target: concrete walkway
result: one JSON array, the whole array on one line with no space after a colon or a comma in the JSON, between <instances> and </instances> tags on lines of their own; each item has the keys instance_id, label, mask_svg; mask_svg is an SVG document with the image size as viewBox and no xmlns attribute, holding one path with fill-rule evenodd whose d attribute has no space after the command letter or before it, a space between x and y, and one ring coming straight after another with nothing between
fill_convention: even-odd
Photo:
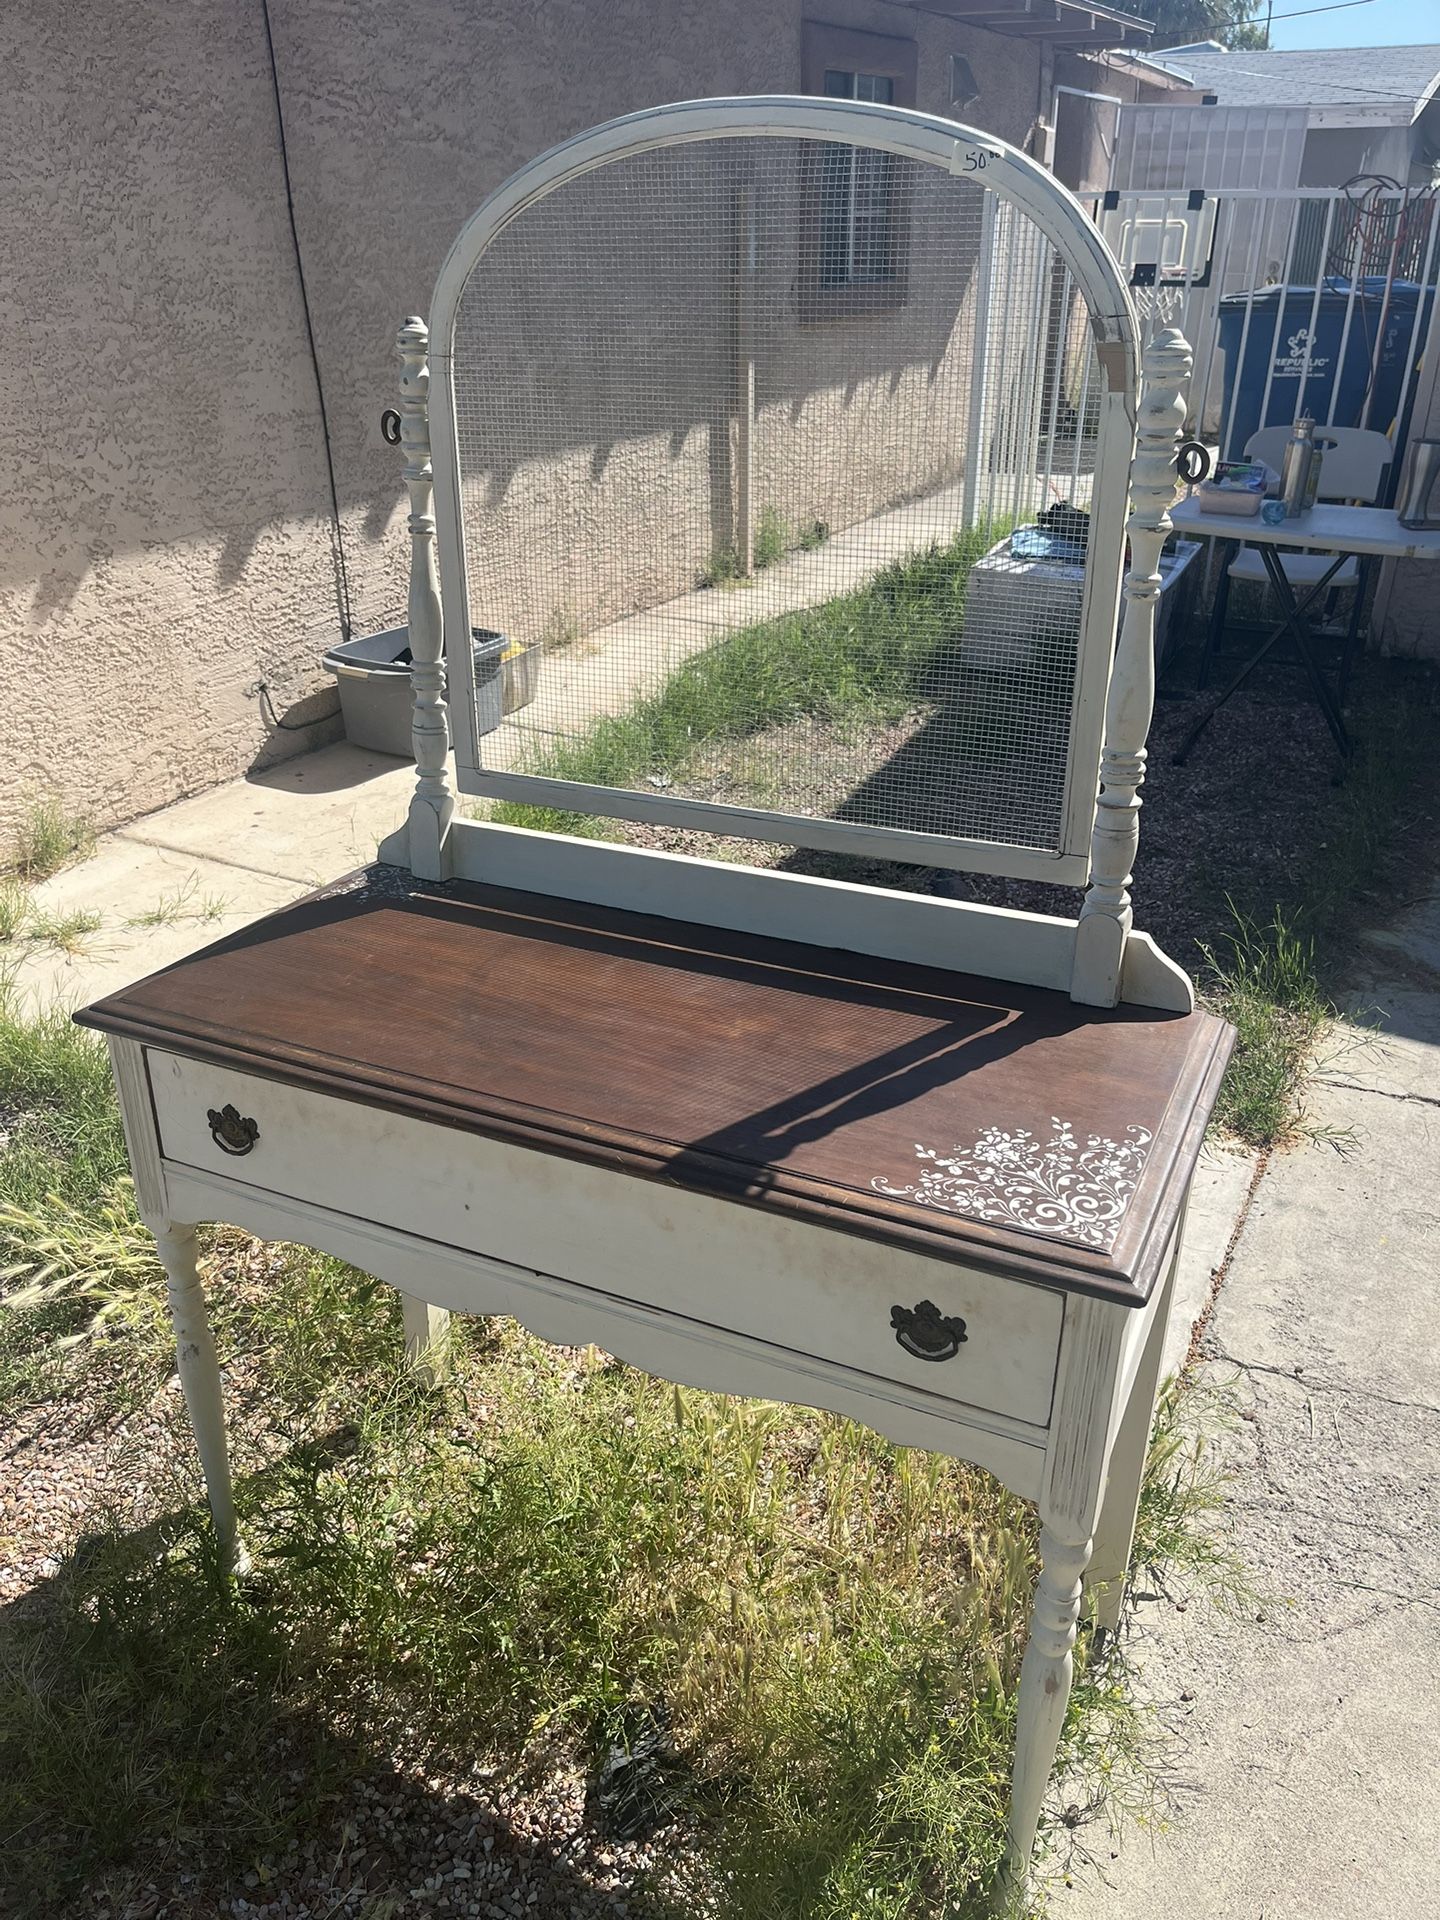
<instances>
[{"instance_id":1,"label":"concrete walkway","mask_svg":"<svg viewBox=\"0 0 1440 1920\"><path fill-rule=\"evenodd\" d=\"M1440 1266L1440 899L1430 900L1367 944L1353 1011L1382 1032L1347 1027L1333 1037L1310 1103L1313 1122L1336 1135L1272 1157L1258 1183L1203 1336L1201 1376L1231 1386L1240 1414L1227 1443L1237 1550L1260 1595L1255 1609L1228 1618L1203 1601L1142 1603L1136 1646L1148 1692L1172 1732L1169 1829L1123 1834L1117 1845L1097 1826L1081 1836L1105 1866L1055 1894L1053 1911L1069 1920L1137 1920L1178 1913L1211 1920L1419 1920L1440 1914L1440 1424L1436 1295Z\"/></svg>"},{"instance_id":2,"label":"concrete walkway","mask_svg":"<svg viewBox=\"0 0 1440 1920\"><path fill-rule=\"evenodd\" d=\"M73 954L28 941L0 948L0 964L12 960L20 993L36 1002L79 1006L186 955L344 872L373 860L380 840L403 821L415 780L414 765L342 744L300 757L250 779L235 781L157 812L101 838L93 855L35 888L34 909L50 918L82 912L99 916L99 930L82 938ZM156 913L170 916L156 925L145 920Z\"/></svg>"}]
</instances>

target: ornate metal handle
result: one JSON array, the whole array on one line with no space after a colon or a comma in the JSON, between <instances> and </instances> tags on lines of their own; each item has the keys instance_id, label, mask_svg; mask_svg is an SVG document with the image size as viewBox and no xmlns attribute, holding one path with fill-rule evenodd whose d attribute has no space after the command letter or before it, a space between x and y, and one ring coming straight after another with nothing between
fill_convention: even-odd
<instances>
[{"instance_id":1,"label":"ornate metal handle","mask_svg":"<svg viewBox=\"0 0 1440 1920\"><path fill-rule=\"evenodd\" d=\"M258 1141L259 1131L255 1120L241 1115L233 1104L228 1104L219 1110L209 1110L207 1116L213 1140L227 1155L238 1156L248 1154Z\"/></svg>"},{"instance_id":2,"label":"ornate metal handle","mask_svg":"<svg viewBox=\"0 0 1440 1920\"><path fill-rule=\"evenodd\" d=\"M942 1316L937 1306L929 1300L923 1300L912 1309L895 1304L891 1310L891 1324L895 1331L897 1341L906 1352L919 1359L937 1362L953 1358L968 1339L965 1320L957 1316Z\"/></svg>"}]
</instances>

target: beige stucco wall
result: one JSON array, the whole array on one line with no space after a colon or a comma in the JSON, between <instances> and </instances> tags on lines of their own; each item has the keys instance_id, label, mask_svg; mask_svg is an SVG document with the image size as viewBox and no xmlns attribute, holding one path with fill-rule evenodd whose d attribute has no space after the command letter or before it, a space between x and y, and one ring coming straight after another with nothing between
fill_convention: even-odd
<instances>
[{"instance_id":1,"label":"beige stucco wall","mask_svg":"<svg viewBox=\"0 0 1440 1920\"><path fill-rule=\"evenodd\" d=\"M321 420L289 225L260 0L116 0L103 11L71 0L13 0L0 16L7 108L0 120L0 312L4 333L0 410L7 442L0 474L0 667L11 693L0 728L0 833L34 787L50 786L101 823L130 817L334 733L335 723L275 737L263 725L253 687L264 678L287 719L304 721L334 704L318 655L339 636L341 596ZM683 96L799 87L801 0L564 0L540 9L527 0L436 0L398 11L375 0L271 0L297 222L333 448L350 619L363 632L403 616L405 549L395 453L380 441L377 417L393 396L393 332L405 313L425 310L438 266L462 219L514 167L563 136L618 113ZM1023 143L1041 104L1041 49L877 0L823 0L814 16L918 40L920 106L948 110L948 53L965 52L983 88L969 118Z\"/></svg>"},{"instance_id":2,"label":"beige stucco wall","mask_svg":"<svg viewBox=\"0 0 1440 1920\"><path fill-rule=\"evenodd\" d=\"M109 8L36 3L0 9L0 181L0 382L0 672L9 691L0 728L0 826L30 786L52 785L100 820L121 818L248 765L265 743L248 688L263 674L300 692L317 683L296 665L335 632L335 596L319 418L288 239L270 85L256 5L172 6L161 0L117 0Z\"/></svg>"}]
</instances>

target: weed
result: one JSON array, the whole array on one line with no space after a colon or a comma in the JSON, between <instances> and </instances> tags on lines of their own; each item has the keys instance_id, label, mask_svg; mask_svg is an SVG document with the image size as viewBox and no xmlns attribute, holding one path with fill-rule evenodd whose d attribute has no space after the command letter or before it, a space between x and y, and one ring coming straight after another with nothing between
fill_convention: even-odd
<instances>
[{"instance_id":1,"label":"weed","mask_svg":"<svg viewBox=\"0 0 1440 1920\"><path fill-rule=\"evenodd\" d=\"M100 1314L102 1322L131 1325L147 1316L134 1297L137 1263L153 1262L153 1251L137 1217L105 1047L58 1009L35 1015L21 1008L12 985L0 978L0 1267L9 1271L0 1284L0 1402L41 1398L55 1390L67 1348ZM113 1266L117 1305L108 1311L108 1270ZM64 1362L78 1379L80 1355Z\"/></svg>"},{"instance_id":2,"label":"weed","mask_svg":"<svg viewBox=\"0 0 1440 1920\"><path fill-rule=\"evenodd\" d=\"M1313 940L1298 933L1294 923L1277 907L1269 923L1261 926L1239 914L1231 905L1235 929L1223 937L1220 949L1204 948L1208 977L1202 983L1208 1002L1237 1028L1236 1052L1221 1088L1215 1115L1220 1124L1254 1145L1274 1145L1296 1132L1302 1117L1302 1092L1313 1051L1330 1009L1316 977Z\"/></svg>"},{"instance_id":3,"label":"weed","mask_svg":"<svg viewBox=\"0 0 1440 1920\"><path fill-rule=\"evenodd\" d=\"M580 639L582 630L578 618L570 608L562 605L553 607L541 632L540 643L543 653L561 652L569 649Z\"/></svg>"},{"instance_id":4,"label":"weed","mask_svg":"<svg viewBox=\"0 0 1440 1920\"><path fill-rule=\"evenodd\" d=\"M183 921L213 922L223 917L227 904L223 896L211 894L200 895L198 874L192 873L184 883L169 893L162 893L154 906L127 920L126 925L132 928L152 928L177 924Z\"/></svg>"},{"instance_id":5,"label":"weed","mask_svg":"<svg viewBox=\"0 0 1440 1920\"><path fill-rule=\"evenodd\" d=\"M1330 988L1350 975L1354 959L1354 933L1396 887L1414 888L1416 866L1429 860L1428 814L1439 796L1432 743L1440 696L1434 676L1407 676L1400 698L1392 681L1381 697L1365 700L1356 731L1362 742L1328 811L1323 842L1296 877L1288 900L1265 911L1226 900L1232 926L1204 951L1205 971L1199 985L1208 1003L1236 1026L1238 1043L1215 1110L1218 1123L1254 1146L1273 1145L1309 1129L1304 1112L1304 1091L1318 1044L1333 1010Z\"/></svg>"},{"instance_id":6,"label":"weed","mask_svg":"<svg viewBox=\"0 0 1440 1920\"><path fill-rule=\"evenodd\" d=\"M752 572L759 572L775 564L792 550L813 551L829 540L830 530L827 524L818 520L809 522L795 534L775 507L768 505L761 509L751 540ZM700 586L710 588L744 583L747 577L743 559L738 547L727 545L716 549L700 577Z\"/></svg>"},{"instance_id":7,"label":"weed","mask_svg":"<svg viewBox=\"0 0 1440 1920\"><path fill-rule=\"evenodd\" d=\"M1218 1441L1235 1423L1231 1390L1182 1373L1165 1380L1158 1397L1153 1431L1143 1479L1132 1559L1130 1598L1133 1606L1138 1575L1162 1589L1171 1584L1197 1583L1214 1602L1228 1606L1247 1605L1255 1599L1254 1589L1236 1555L1224 1519L1230 1479L1220 1460Z\"/></svg>"},{"instance_id":8,"label":"weed","mask_svg":"<svg viewBox=\"0 0 1440 1920\"><path fill-rule=\"evenodd\" d=\"M39 796L31 800L12 838L10 865L22 878L32 883L49 877L74 860L85 856L94 846L94 830L84 818L70 813L57 797Z\"/></svg>"},{"instance_id":9,"label":"weed","mask_svg":"<svg viewBox=\"0 0 1440 1920\"><path fill-rule=\"evenodd\" d=\"M731 584L743 580L745 576L743 560L735 547L727 545L715 550L699 578L699 585L705 588L714 588Z\"/></svg>"},{"instance_id":10,"label":"weed","mask_svg":"<svg viewBox=\"0 0 1440 1920\"><path fill-rule=\"evenodd\" d=\"M67 955L74 956L83 952L88 941L100 930L102 923L99 915L89 911L75 909L66 911L44 909L32 903L26 930L26 938L36 945L48 945Z\"/></svg>"},{"instance_id":11,"label":"weed","mask_svg":"<svg viewBox=\"0 0 1440 1920\"><path fill-rule=\"evenodd\" d=\"M27 888L17 879L0 877L0 945L15 941L22 933L30 912L30 898Z\"/></svg>"},{"instance_id":12,"label":"weed","mask_svg":"<svg viewBox=\"0 0 1440 1920\"><path fill-rule=\"evenodd\" d=\"M25 1315L63 1305L78 1309L84 1317L80 1329L61 1338L61 1346L73 1344L97 1331L114 1317L128 1318L153 1307L160 1272L153 1239L138 1218L131 1182L121 1179L109 1197L95 1204L80 1205L52 1191L30 1206L0 1199L0 1246L5 1250L0 1280L7 1290L0 1298L0 1312Z\"/></svg>"},{"instance_id":13,"label":"weed","mask_svg":"<svg viewBox=\"0 0 1440 1920\"><path fill-rule=\"evenodd\" d=\"M459 1330L456 1385L437 1403L388 1373L399 1335L390 1291L323 1257L236 1241L211 1262L223 1352L264 1346L270 1423L293 1437L283 1458L239 1487L242 1525L264 1577L231 1590L193 1509L138 1537L113 1523L59 1579L51 1605L0 1632L0 1824L28 1835L19 1871L48 1899L141 1851L150 1878L173 1862L220 1878L295 1846L353 1780L389 1754L428 1773L483 1757L515 1774L539 1741L592 1767L639 1722L664 1727L669 1754L648 1818L687 1832L685 1873L709 1886L735 1920L978 1913L1002 1851L1016 1684L1036 1563L1034 1514L978 1470L897 1447L843 1419L660 1385L598 1353L551 1349L509 1324ZM1097 1661L1081 1641L1066 1762L1113 1800L1143 1792L1144 1732L1118 1655ZM1175 1393L1163 1403L1137 1540L1143 1566L1219 1564L1194 1535L1214 1505Z\"/></svg>"},{"instance_id":14,"label":"weed","mask_svg":"<svg viewBox=\"0 0 1440 1920\"><path fill-rule=\"evenodd\" d=\"M753 534L753 564L758 571L777 563L790 548L791 540L789 529L783 517L773 506L767 505L761 509Z\"/></svg>"}]
</instances>

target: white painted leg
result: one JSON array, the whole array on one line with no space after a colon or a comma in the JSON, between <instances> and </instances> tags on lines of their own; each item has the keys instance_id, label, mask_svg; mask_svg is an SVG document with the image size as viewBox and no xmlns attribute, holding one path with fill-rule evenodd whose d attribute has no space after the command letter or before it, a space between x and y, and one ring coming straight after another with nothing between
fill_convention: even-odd
<instances>
[{"instance_id":1,"label":"white painted leg","mask_svg":"<svg viewBox=\"0 0 1440 1920\"><path fill-rule=\"evenodd\" d=\"M1126 1308L1074 1297L1068 1301L1040 1502L1042 1564L1020 1678L1010 1818L1009 1872L1003 1891L1008 1900L1023 1902L1040 1814L1060 1737L1072 1685L1073 1655L1084 1577L1092 1552L1123 1352Z\"/></svg>"},{"instance_id":2,"label":"white painted leg","mask_svg":"<svg viewBox=\"0 0 1440 1920\"><path fill-rule=\"evenodd\" d=\"M213 1523L227 1559L235 1561L242 1557L238 1542L224 1416L221 1380L196 1260L196 1228L174 1224L155 1232L157 1248L168 1279L168 1303L176 1334L178 1372L204 1474Z\"/></svg>"},{"instance_id":3,"label":"white painted leg","mask_svg":"<svg viewBox=\"0 0 1440 1920\"><path fill-rule=\"evenodd\" d=\"M1095 1625L1107 1633L1119 1627L1159 1384L1160 1370L1173 1293L1175 1268L1173 1262L1158 1304L1112 1450L1086 1586L1096 1594Z\"/></svg>"},{"instance_id":4,"label":"white painted leg","mask_svg":"<svg viewBox=\"0 0 1440 1920\"><path fill-rule=\"evenodd\" d=\"M1036 1591L1029 1638L1021 1669L1010 1819L1010 1872L1012 1885L1023 1886L1027 1875L1044 1796L1054 1762L1072 1684L1074 1646L1082 1593L1082 1579L1091 1554L1091 1539L1042 1516L1041 1546L1042 1568Z\"/></svg>"},{"instance_id":5,"label":"white painted leg","mask_svg":"<svg viewBox=\"0 0 1440 1920\"><path fill-rule=\"evenodd\" d=\"M426 1385L437 1385L447 1372L451 1317L449 1311L402 1293L402 1301L406 1362Z\"/></svg>"}]
</instances>

